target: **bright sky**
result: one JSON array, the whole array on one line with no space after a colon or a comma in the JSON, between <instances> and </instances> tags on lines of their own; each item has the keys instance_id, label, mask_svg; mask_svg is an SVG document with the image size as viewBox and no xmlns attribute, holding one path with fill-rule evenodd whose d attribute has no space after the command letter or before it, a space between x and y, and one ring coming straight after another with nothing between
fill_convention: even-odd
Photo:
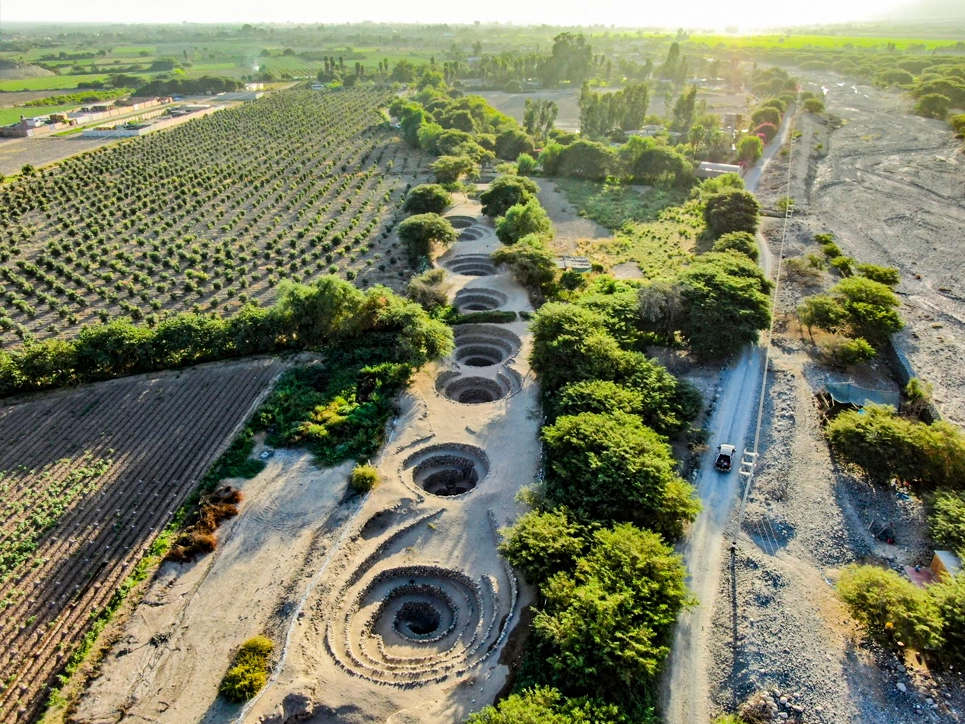
<instances>
[{"instance_id":1,"label":"bright sky","mask_svg":"<svg viewBox=\"0 0 965 724\"><path fill-rule=\"evenodd\" d=\"M800 24L821 24L880 19L895 7L908 4L908 0L780 0L770 3L750 3L745 0L571 0L486 0L482 2L451 0L354 0L350 2L307 0L102 0L45 0L41 2L0 0L0 24L19 21L94 22L110 21L138 23L161 22L312 22L333 23L368 20L391 22L451 23L491 22L496 21L520 24L589 25L594 24L699 29L720 29L733 24L744 30Z\"/></svg>"}]
</instances>

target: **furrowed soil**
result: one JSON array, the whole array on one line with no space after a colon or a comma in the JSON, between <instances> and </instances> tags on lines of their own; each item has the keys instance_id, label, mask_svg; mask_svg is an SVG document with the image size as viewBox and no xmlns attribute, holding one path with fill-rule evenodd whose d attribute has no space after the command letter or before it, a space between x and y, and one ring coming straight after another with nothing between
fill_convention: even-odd
<instances>
[{"instance_id":1,"label":"furrowed soil","mask_svg":"<svg viewBox=\"0 0 965 724\"><path fill-rule=\"evenodd\" d=\"M769 721L838 723L853 722L961 722L965 716L965 684L959 671L924 664L913 652L900 656L871 643L854 624L833 589L843 567L852 563L872 563L897 570L930 562L931 549L921 500L894 487L873 486L831 457L822 429L822 409L814 397L826 383L850 381L869 388L898 391L897 370L884 361L844 371L829 368L819 346L826 338L811 339L795 320L794 311L804 297L827 289L840 277L830 272L782 275L761 430L761 454L740 530L736 513L730 519L728 537L736 541L734 552L723 557L711 639L712 712L733 712L752 696L763 696ZM783 250L786 259L819 251L812 234L831 230L845 252L861 261L893 265L901 269L903 310L910 327L898 342L908 352L918 374L936 385L939 410L950 419L961 419L963 391L961 368L953 369L950 347L961 344L961 327L946 323L942 346L923 311L925 302L939 306L935 319L958 314L958 300L937 289L961 264L963 160L947 126L908 115L910 100L895 94L807 73L808 81L828 88L827 103L831 119L798 113L794 128L802 134L787 144L791 156L779 155L760 181L759 194L766 208L787 193L788 162L795 208ZM782 220L768 219L762 230L776 259L781 254ZM897 536L894 545L877 540L868 528L890 522Z\"/></svg>"},{"instance_id":2,"label":"furrowed soil","mask_svg":"<svg viewBox=\"0 0 965 724\"><path fill-rule=\"evenodd\" d=\"M65 663L92 622L92 615L106 604L172 517L216 457L223 451L285 364L275 359L256 359L212 364L180 371L128 378L7 402L0 409L0 465L4 506L0 531L0 599L3 603L0 674L6 685L0 692L0 721L32 719L43 705L51 676Z\"/></svg>"}]
</instances>

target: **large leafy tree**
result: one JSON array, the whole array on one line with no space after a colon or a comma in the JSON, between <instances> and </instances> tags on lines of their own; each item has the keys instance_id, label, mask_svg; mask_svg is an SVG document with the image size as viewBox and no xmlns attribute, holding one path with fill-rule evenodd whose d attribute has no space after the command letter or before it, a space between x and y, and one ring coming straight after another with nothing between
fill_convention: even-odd
<instances>
[{"instance_id":1,"label":"large leafy tree","mask_svg":"<svg viewBox=\"0 0 965 724\"><path fill-rule=\"evenodd\" d=\"M514 567L519 569L530 583L541 584L558 572L572 570L576 560L583 552L584 544L582 527L570 519L565 509L545 511L532 511L522 516L509 528L502 531L503 539L498 550Z\"/></svg>"},{"instance_id":2,"label":"large leafy tree","mask_svg":"<svg viewBox=\"0 0 965 724\"><path fill-rule=\"evenodd\" d=\"M756 342L759 332L770 325L770 295L772 285L760 268L748 258L728 252L720 253L714 252L699 256L678 276L683 304L681 332L696 355L706 359L719 359L737 352L746 344Z\"/></svg>"},{"instance_id":3,"label":"large leafy tree","mask_svg":"<svg viewBox=\"0 0 965 724\"><path fill-rule=\"evenodd\" d=\"M403 221L398 228L399 238L405 243L411 259L419 259L429 256L437 246L447 247L454 243L457 237L457 233L448 219L432 213L412 215Z\"/></svg>"},{"instance_id":4,"label":"large leafy tree","mask_svg":"<svg viewBox=\"0 0 965 724\"><path fill-rule=\"evenodd\" d=\"M671 449L664 438L643 424L639 417L620 412L606 414L586 413L558 418L554 424L543 428L542 434L547 454L547 494L553 502L569 507L579 519L604 523L625 521L652 528L674 538L681 533L683 522L693 519L700 508L691 486L677 476Z\"/></svg>"},{"instance_id":5,"label":"large leafy tree","mask_svg":"<svg viewBox=\"0 0 965 724\"><path fill-rule=\"evenodd\" d=\"M578 561L574 573L558 573L542 588L545 604L535 617L534 628L539 638L548 648L547 662L553 672L553 678L566 691L622 700L633 698L646 683L654 681L669 650L670 634L678 612L690 602L685 582L685 571L680 557L655 533L625 524L596 532L590 552Z\"/></svg>"},{"instance_id":6,"label":"large leafy tree","mask_svg":"<svg viewBox=\"0 0 965 724\"><path fill-rule=\"evenodd\" d=\"M558 690L546 687L537 687L512 694L494 706L488 706L479 712L471 714L466 720L466 724L630 724L631 720L615 705L588 698L566 698Z\"/></svg>"},{"instance_id":7,"label":"large leafy tree","mask_svg":"<svg viewBox=\"0 0 965 724\"><path fill-rule=\"evenodd\" d=\"M547 238L552 236L553 230L551 219L535 197L531 197L528 201L513 206L507 210L505 216L499 219L496 226L496 235L499 240L507 244L512 244L529 235L534 234L541 238Z\"/></svg>"},{"instance_id":8,"label":"large leafy tree","mask_svg":"<svg viewBox=\"0 0 965 724\"><path fill-rule=\"evenodd\" d=\"M553 254L548 249L542 239L533 233L520 239L517 243L497 249L490 257L496 264L505 265L511 269L517 281L529 291L537 302L552 292L558 271Z\"/></svg>"},{"instance_id":9,"label":"large leafy tree","mask_svg":"<svg viewBox=\"0 0 965 724\"><path fill-rule=\"evenodd\" d=\"M715 239L727 233L741 231L756 234L759 224L760 204L752 193L745 190L735 189L726 189L722 193L710 195L706 200L704 208L704 217L709 232Z\"/></svg>"},{"instance_id":10,"label":"large leafy tree","mask_svg":"<svg viewBox=\"0 0 965 724\"><path fill-rule=\"evenodd\" d=\"M439 184L422 184L411 189L406 197L403 210L412 214L433 213L440 214L451 204L451 194Z\"/></svg>"},{"instance_id":11,"label":"large leafy tree","mask_svg":"<svg viewBox=\"0 0 965 724\"><path fill-rule=\"evenodd\" d=\"M504 216L511 207L520 204L525 204L537 194L539 189L535 182L526 177L511 175L502 175L490 184L489 188L480 195L483 213L493 218Z\"/></svg>"},{"instance_id":12,"label":"large leafy tree","mask_svg":"<svg viewBox=\"0 0 965 724\"><path fill-rule=\"evenodd\" d=\"M557 117L559 109L556 103L547 99L526 99L525 103L523 124L526 132L539 141L545 141Z\"/></svg>"},{"instance_id":13,"label":"large leafy tree","mask_svg":"<svg viewBox=\"0 0 965 724\"><path fill-rule=\"evenodd\" d=\"M476 177L478 173L478 168L477 163L472 157L465 155L460 155L456 156L442 156L432 163L431 168L436 178L439 183L454 183L462 176L467 175L471 177Z\"/></svg>"}]
</instances>

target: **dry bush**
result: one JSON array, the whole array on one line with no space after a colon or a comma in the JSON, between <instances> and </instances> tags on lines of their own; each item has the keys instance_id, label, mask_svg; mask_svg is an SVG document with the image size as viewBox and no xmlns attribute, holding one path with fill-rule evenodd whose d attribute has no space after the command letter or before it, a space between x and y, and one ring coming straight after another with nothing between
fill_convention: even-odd
<instances>
[{"instance_id":1,"label":"dry bush","mask_svg":"<svg viewBox=\"0 0 965 724\"><path fill-rule=\"evenodd\" d=\"M177 562L189 562L200 556L215 550L217 543L215 532L222 522L238 514L239 510L237 505L243 497L240 491L230 486L223 486L203 498L196 514L196 520L182 531L170 548L165 558Z\"/></svg>"},{"instance_id":2,"label":"dry bush","mask_svg":"<svg viewBox=\"0 0 965 724\"><path fill-rule=\"evenodd\" d=\"M772 720L772 714L771 709L766 699L763 694L757 694L747 701L740 709L740 718L747 724L769 724Z\"/></svg>"}]
</instances>

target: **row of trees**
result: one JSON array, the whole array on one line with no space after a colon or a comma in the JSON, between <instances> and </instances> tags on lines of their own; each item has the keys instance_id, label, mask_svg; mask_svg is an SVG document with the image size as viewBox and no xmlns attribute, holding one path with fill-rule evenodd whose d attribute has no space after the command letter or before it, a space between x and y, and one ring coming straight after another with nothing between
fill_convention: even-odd
<instances>
[{"instance_id":1,"label":"row of trees","mask_svg":"<svg viewBox=\"0 0 965 724\"><path fill-rule=\"evenodd\" d=\"M152 328L135 324L127 319L82 327L74 338L49 340L0 354L0 396L186 366L214 360L340 344L369 335L383 335L383 343L399 362L416 365L452 351L452 331L444 324L429 317L421 307L380 286L364 292L335 276L323 276L310 285L284 283L279 286L277 302L270 309L247 305L231 318L190 313L173 315Z\"/></svg>"}]
</instances>

